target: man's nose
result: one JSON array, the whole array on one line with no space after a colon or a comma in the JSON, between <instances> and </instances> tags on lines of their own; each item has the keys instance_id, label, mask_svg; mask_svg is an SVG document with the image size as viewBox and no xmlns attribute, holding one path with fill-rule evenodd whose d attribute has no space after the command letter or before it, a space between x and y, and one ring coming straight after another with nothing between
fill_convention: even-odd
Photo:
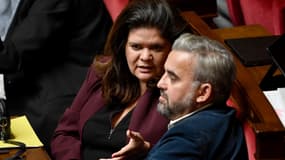
<instances>
[{"instance_id":1,"label":"man's nose","mask_svg":"<svg viewBox=\"0 0 285 160\"><path fill-rule=\"evenodd\" d=\"M157 85L157 87L161 89L165 89L166 87L166 85L165 80L166 76L164 73L158 82Z\"/></svg>"}]
</instances>

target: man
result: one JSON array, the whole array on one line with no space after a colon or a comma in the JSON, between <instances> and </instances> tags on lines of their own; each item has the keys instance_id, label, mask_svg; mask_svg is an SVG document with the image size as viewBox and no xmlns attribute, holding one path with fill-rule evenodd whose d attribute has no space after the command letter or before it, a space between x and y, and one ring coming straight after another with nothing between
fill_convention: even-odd
<instances>
[{"instance_id":1,"label":"man","mask_svg":"<svg viewBox=\"0 0 285 160\"><path fill-rule=\"evenodd\" d=\"M11 115L26 114L37 134L43 142L45 146L49 145L50 138L57 123L58 118L71 103L79 89L85 77L88 68L92 62L94 55L102 53L105 41L112 24L112 20L106 5L111 4L100 0L1 0L0 5L0 74L5 74L0 76L0 98L6 98L6 104ZM5 87L5 94L3 85Z\"/></svg>"},{"instance_id":2,"label":"man","mask_svg":"<svg viewBox=\"0 0 285 160\"><path fill-rule=\"evenodd\" d=\"M149 153L147 159L152 160L197 159L239 160L243 160L247 159L247 151L243 131L241 125L235 116L236 112L233 108L226 106L226 102L230 94L232 85L235 78L235 67L233 59L226 49L218 43L205 37L197 36L186 33L182 35L176 40L164 66L165 72L157 85L161 90L160 102L158 106L158 111L163 115L170 119L169 129Z\"/></svg>"}]
</instances>

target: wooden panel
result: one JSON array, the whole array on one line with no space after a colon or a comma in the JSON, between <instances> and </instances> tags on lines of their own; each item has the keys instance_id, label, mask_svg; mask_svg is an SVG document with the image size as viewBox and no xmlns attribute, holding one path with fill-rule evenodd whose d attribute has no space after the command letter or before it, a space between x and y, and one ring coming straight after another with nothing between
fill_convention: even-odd
<instances>
[{"instance_id":1,"label":"wooden panel","mask_svg":"<svg viewBox=\"0 0 285 160\"><path fill-rule=\"evenodd\" d=\"M265 29L259 25L249 25L247 26L242 26L230 28L217 29L213 29L212 31L221 38L224 39L240 38L244 38L247 37L247 38L251 37L270 36L271 34ZM248 67L247 68L252 75L256 83L260 84L261 81L266 73L266 72L270 67L270 65L266 65L262 66L258 66ZM281 73L277 71L276 75Z\"/></svg>"}]
</instances>

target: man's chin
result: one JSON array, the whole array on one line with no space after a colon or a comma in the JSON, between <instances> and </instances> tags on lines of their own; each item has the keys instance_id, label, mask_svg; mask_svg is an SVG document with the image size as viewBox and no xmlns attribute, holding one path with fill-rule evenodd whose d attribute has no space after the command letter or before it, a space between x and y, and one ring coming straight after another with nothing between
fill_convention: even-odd
<instances>
[{"instance_id":1,"label":"man's chin","mask_svg":"<svg viewBox=\"0 0 285 160\"><path fill-rule=\"evenodd\" d=\"M158 103L157 110L160 114L167 118L169 118L170 114L169 110L167 109L167 105L163 103L159 102L161 103Z\"/></svg>"},{"instance_id":2,"label":"man's chin","mask_svg":"<svg viewBox=\"0 0 285 160\"><path fill-rule=\"evenodd\" d=\"M164 106L165 108L164 104L159 101L158 106L157 104L157 109L159 113L163 114Z\"/></svg>"}]
</instances>

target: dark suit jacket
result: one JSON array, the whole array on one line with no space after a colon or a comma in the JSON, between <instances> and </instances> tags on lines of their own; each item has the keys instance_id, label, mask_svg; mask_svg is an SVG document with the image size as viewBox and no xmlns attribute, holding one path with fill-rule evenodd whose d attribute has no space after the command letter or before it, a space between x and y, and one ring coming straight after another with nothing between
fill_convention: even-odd
<instances>
[{"instance_id":1,"label":"dark suit jacket","mask_svg":"<svg viewBox=\"0 0 285 160\"><path fill-rule=\"evenodd\" d=\"M161 139L153 148L150 152L147 159L150 160L201 160L244 160L248 159L247 150L244 137L243 132L241 125L235 117L235 111L229 107L223 106L212 106L201 111L187 118L182 120L169 129L166 133Z\"/></svg>"},{"instance_id":2,"label":"dark suit jacket","mask_svg":"<svg viewBox=\"0 0 285 160\"><path fill-rule=\"evenodd\" d=\"M7 104L10 114L14 115L23 113L27 115L33 127L40 138L47 147L50 138L55 127L59 117L70 104L78 91L82 83L95 54L102 53L105 41L112 24L111 18L102 0L21 0L20 4L9 30L0 53L0 73L4 73L6 83L5 86L7 94Z\"/></svg>"},{"instance_id":3,"label":"dark suit jacket","mask_svg":"<svg viewBox=\"0 0 285 160\"><path fill-rule=\"evenodd\" d=\"M97 111L101 108L105 106L104 100L101 95L101 89L100 78L96 74L94 70L90 70L90 71L83 85L75 99L71 107L66 110L63 116L60 121L58 126L55 132L54 137L51 143L52 154L55 159L65 160L70 159L76 160L80 159L81 151L81 146L82 130L84 126L86 121ZM146 141L148 141L153 145L156 143L166 130L167 128L168 121L158 113L156 107L158 102L159 90L148 90L143 96L139 98L137 105L134 110L132 114L129 129L140 132Z\"/></svg>"}]
</instances>

